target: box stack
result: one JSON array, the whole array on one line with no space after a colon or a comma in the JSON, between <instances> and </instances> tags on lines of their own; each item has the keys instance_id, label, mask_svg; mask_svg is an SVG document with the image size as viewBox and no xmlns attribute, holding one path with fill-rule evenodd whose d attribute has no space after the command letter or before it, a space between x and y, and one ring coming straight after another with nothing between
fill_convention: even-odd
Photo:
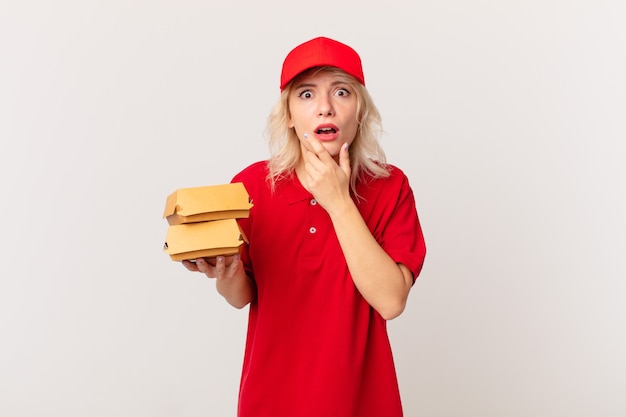
<instances>
[{"instance_id":1,"label":"box stack","mask_svg":"<svg viewBox=\"0 0 626 417\"><path fill-rule=\"evenodd\" d=\"M248 194L242 183L231 183L231 184L179 189L168 196L163 217L167 219L169 225L164 249L174 261L191 260L202 257L210 258L220 255L227 256L237 254L242 244L248 241L236 222L238 218L248 218L252 205Z\"/></svg>"}]
</instances>

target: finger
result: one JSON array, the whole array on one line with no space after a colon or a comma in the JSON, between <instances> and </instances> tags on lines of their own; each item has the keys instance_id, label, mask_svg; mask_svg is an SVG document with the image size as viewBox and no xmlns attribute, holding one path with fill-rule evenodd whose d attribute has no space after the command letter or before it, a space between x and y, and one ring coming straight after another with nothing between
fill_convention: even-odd
<instances>
[{"instance_id":1,"label":"finger","mask_svg":"<svg viewBox=\"0 0 626 417\"><path fill-rule=\"evenodd\" d=\"M211 264L208 259L202 258L198 258L196 261L196 266L197 264L198 271L204 273L207 277L212 278L216 277L215 276L215 269L214 265Z\"/></svg>"},{"instance_id":2,"label":"finger","mask_svg":"<svg viewBox=\"0 0 626 417\"><path fill-rule=\"evenodd\" d=\"M304 142L305 148L312 152L320 158L324 157L324 155L331 156L326 149L320 141L311 136L307 133L305 133L304 138L305 138Z\"/></svg>"},{"instance_id":3,"label":"finger","mask_svg":"<svg viewBox=\"0 0 626 417\"><path fill-rule=\"evenodd\" d=\"M348 143L344 143L341 148L340 152L339 161L339 165L340 167L348 178L350 178L351 172L350 160L349 153L349 147Z\"/></svg>"},{"instance_id":4,"label":"finger","mask_svg":"<svg viewBox=\"0 0 626 417\"><path fill-rule=\"evenodd\" d=\"M232 257L232 261L228 267L228 274L232 276L238 269L240 265L240 258L238 254L237 254Z\"/></svg>"},{"instance_id":5,"label":"finger","mask_svg":"<svg viewBox=\"0 0 626 417\"><path fill-rule=\"evenodd\" d=\"M215 276L217 279L221 279L224 277L225 267L225 260L224 256L218 256L216 259L215 272Z\"/></svg>"},{"instance_id":6,"label":"finger","mask_svg":"<svg viewBox=\"0 0 626 417\"><path fill-rule=\"evenodd\" d=\"M314 153L315 153L315 151L312 144L312 139L313 139L309 133L304 133L303 137L304 139L302 142L303 146L308 150Z\"/></svg>"},{"instance_id":7,"label":"finger","mask_svg":"<svg viewBox=\"0 0 626 417\"><path fill-rule=\"evenodd\" d=\"M306 169L313 175L318 175L329 167L337 166L334 159L322 144L322 143L313 138L314 139L306 139L309 146L305 146L303 157L306 164Z\"/></svg>"},{"instance_id":8,"label":"finger","mask_svg":"<svg viewBox=\"0 0 626 417\"><path fill-rule=\"evenodd\" d=\"M323 168L324 164L320 159L320 157L311 149L312 147L310 142L305 142L309 140L305 138L305 141L303 141L304 147L302 154L304 164L305 171L308 175L316 177Z\"/></svg>"},{"instance_id":9,"label":"finger","mask_svg":"<svg viewBox=\"0 0 626 417\"><path fill-rule=\"evenodd\" d=\"M304 157L305 165L305 169L311 174L315 174L320 171L323 167L323 163L320 159L318 155L311 151L305 150Z\"/></svg>"},{"instance_id":10,"label":"finger","mask_svg":"<svg viewBox=\"0 0 626 417\"><path fill-rule=\"evenodd\" d=\"M185 268L189 270L194 272L198 272L198 268L195 262L188 260L183 260L182 263Z\"/></svg>"}]
</instances>

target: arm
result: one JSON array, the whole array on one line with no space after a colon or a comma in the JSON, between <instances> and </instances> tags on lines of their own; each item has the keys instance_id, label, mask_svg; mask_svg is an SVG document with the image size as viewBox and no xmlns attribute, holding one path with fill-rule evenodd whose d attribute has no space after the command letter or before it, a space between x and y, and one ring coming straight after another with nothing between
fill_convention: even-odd
<instances>
[{"instance_id":1,"label":"arm","mask_svg":"<svg viewBox=\"0 0 626 417\"><path fill-rule=\"evenodd\" d=\"M350 164L347 146L342 147L339 156L339 165L318 141L310 139L305 144L306 149L303 153L304 167L301 174L308 189L329 214L355 285L365 299L383 318L390 320L401 314L405 307L408 295L413 283L413 275L407 267L394 261L381 247L370 232L349 193Z\"/></svg>"},{"instance_id":2,"label":"arm","mask_svg":"<svg viewBox=\"0 0 626 417\"><path fill-rule=\"evenodd\" d=\"M399 316L405 308L409 292L413 284L413 275L405 265L396 263L381 247L372 235L351 198L341 204L337 204L332 213L329 213L355 285L361 294L372 307L377 310L384 319L389 320Z\"/></svg>"},{"instance_id":3,"label":"arm","mask_svg":"<svg viewBox=\"0 0 626 417\"><path fill-rule=\"evenodd\" d=\"M219 256L215 258L203 258L197 259L195 263L188 261L183 261L183 265L190 271L195 271L204 273L208 278L216 278L216 286L218 293L222 295L226 300L230 304L236 308L241 309L251 302L256 297L256 290L252 281L247 275L238 254L230 257Z\"/></svg>"}]
</instances>

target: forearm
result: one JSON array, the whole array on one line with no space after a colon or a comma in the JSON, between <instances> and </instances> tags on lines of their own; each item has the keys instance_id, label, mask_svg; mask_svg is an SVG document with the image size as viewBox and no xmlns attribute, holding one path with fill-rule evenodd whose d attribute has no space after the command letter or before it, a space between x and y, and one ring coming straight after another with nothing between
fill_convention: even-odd
<instances>
[{"instance_id":1,"label":"forearm","mask_svg":"<svg viewBox=\"0 0 626 417\"><path fill-rule=\"evenodd\" d=\"M398 265L382 248L372 235L354 203L350 200L345 202L337 211L330 213L338 240L342 248L349 269L356 287L367 302L387 320L397 317L404 309L413 280L411 273L405 266Z\"/></svg>"},{"instance_id":2,"label":"forearm","mask_svg":"<svg viewBox=\"0 0 626 417\"><path fill-rule=\"evenodd\" d=\"M219 294L223 296L229 304L239 309L244 307L256 298L256 288L252 280L247 275L243 267L240 267L232 277L219 279L216 280L216 288Z\"/></svg>"}]
</instances>

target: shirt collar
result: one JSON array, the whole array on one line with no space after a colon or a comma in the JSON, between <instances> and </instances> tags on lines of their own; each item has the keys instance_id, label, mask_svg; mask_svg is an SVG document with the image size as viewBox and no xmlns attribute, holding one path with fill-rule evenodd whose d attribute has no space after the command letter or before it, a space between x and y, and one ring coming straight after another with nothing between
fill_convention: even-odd
<instances>
[{"instance_id":1,"label":"shirt collar","mask_svg":"<svg viewBox=\"0 0 626 417\"><path fill-rule=\"evenodd\" d=\"M306 190L294 173L279 180L276 184L275 192L289 204L297 203L305 200L309 200L312 198L312 194Z\"/></svg>"}]
</instances>

